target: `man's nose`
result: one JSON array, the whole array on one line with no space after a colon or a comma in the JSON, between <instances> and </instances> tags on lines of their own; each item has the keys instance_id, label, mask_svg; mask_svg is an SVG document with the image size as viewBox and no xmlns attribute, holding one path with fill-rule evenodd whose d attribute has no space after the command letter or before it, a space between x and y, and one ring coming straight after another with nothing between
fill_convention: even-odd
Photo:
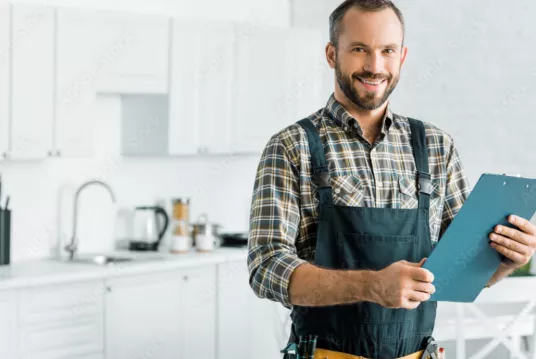
<instances>
[{"instance_id":1,"label":"man's nose","mask_svg":"<svg viewBox=\"0 0 536 359\"><path fill-rule=\"evenodd\" d=\"M383 57L379 54L375 52L370 52L367 56L365 61L364 68L365 71L370 72L375 74L380 73L382 73L384 69L384 61Z\"/></svg>"}]
</instances>

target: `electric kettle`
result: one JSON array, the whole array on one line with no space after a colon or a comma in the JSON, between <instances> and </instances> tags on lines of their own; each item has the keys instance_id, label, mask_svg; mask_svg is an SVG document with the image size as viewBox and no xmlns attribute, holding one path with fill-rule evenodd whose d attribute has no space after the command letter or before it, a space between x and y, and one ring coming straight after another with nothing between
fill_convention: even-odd
<instances>
[{"instance_id":1,"label":"electric kettle","mask_svg":"<svg viewBox=\"0 0 536 359\"><path fill-rule=\"evenodd\" d=\"M135 251L157 251L160 243L165 234L169 224L169 218L167 213L162 207L156 206L140 206L135 208L133 225L134 223L134 237L129 244L129 249ZM159 221L159 217L161 217L163 222Z\"/></svg>"}]
</instances>

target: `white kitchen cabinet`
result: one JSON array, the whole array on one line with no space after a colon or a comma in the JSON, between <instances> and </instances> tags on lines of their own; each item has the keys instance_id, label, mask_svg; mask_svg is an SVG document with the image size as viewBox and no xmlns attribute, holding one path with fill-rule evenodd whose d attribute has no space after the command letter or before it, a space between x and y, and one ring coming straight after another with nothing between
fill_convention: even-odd
<instances>
[{"instance_id":1,"label":"white kitchen cabinet","mask_svg":"<svg viewBox=\"0 0 536 359\"><path fill-rule=\"evenodd\" d=\"M168 93L169 85L169 52L170 30L170 18L163 16L109 11L111 12L99 12L98 17L91 19L99 28L98 32L107 39L107 47L103 48L102 56L98 61L102 61L101 73L96 82L97 91L103 93L138 93L159 94Z\"/></svg>"},{"instance_id":2,"label":"white kitchen cabinet","mask_svg":"<svg viewBox=\"0 0 536 359\"><path fill-rule=\"evenodd\" d=\"M17 295L18 295L16 291L0 291L0 358L10 359L15 358L17 349L16 345L17 341Z\"/></svg>"},{"instance_id":3,"label":"white kitchen cabinet","mask_svg":"<svg viewBox=\"0 0 536 359\"><path fill-rule=\"evenodd\" d=\"M245 259L223 263L218 266L218 359L244 359L253 358L268 359L280 357L279 351L285 346L288 340L290 325L289 311L280 304L266 299L261 299L256 296L249 285L249 276Z\"/></svg>"},{"instance_id":4,"label":"white kitchen cabinet","mask_svg":"<svg viewBox=\"0 0 536 359\"><path fill-rule=\"evenodd\" d=\"M201 133L199 118L199 111L200 84L198 76L200 69L199 57L201 32L198 24L178 19L173 19L172 30L170 84L169 107L169 130L167 139L169 143L168 152L171 155L192 154L201 152L199 137Z\"/></svg>"},{"instance_id":5,"label":"white kitchen cabinet","mask_svg":"<svg viewBox=\"0 0 536 359\"><path fill-rule=\"evenodd\" d=\"M45 159L52 147L54 116L54 31L55 13L52 8L44 6L21 4L12 5L12 15L11 48L12 52L11 71L11 96L10 143L8 153L8 159Z\"/></svg>"},{"instance_id":6,"label":"white kitchen cabinet","mask_svg":"<svg viewBox=\"0 0 536 359\"><path fill-rule=\"evenodd\" d=\"M9 53L10 43L10 6L6 4L2 4L0 7L0 160L6 155L9 148L9 138L10 96L10 57Z\"/></svg>"},{"instance_id":7,"label":"white kitchen cabinet","mask_svg":"<svg viewBox=\"0 0 536 359\"><path fill-rule=\"evenodd\" d=\"M181 294L181 277L178 271L133 276L107 280L106 307L106 358L121 359L128 359L145 356L166 359L177 358L180 350L181 330L181 306L179 301Z\"/></svg>"},{"instance_id":8,"label":"white kitchen cabinet","mask_svg":"<svg viewBox=\"0 0 536 359\"><path fill-rule=\"evenodd\" d=\"M237 39L237 48L234 77L233 133L232 145L237 151L258 153L263 149L270 137L282 129L309 115L323 106L320 97L323 64L322 59L323 44L319 31L309 29L273 28L254 26L243 26L238 28Z\"/></svg>"},{"instance_id":9,"label":"white kitchen cabinet","mask_svg":"<svg viewBox=\"0 0 536 359\"><path fill-rule=\"evenodd\" d=\"M191 358L195 357L211 359L215 358L215 317L215 292L210 289L215 287L215 266L207 266L155 274L139 275L131 277L107 280L106 311L106 357L116 359L142 357L156 357L160 359Z\"/></svg>"},{"instance_id":10,"label":"white kitchen cabinet","mask_svg":"<svg viewBox=\"0 0 536 359\"><path fill-rule=\"evenodd\" d=\"M290 122L289 109L285 100L287 91L290 87L290 72L287 53L289 40L288 39L289 29L250 25L238 25L237 30L236 53L234 77L234 100L233 104L232 145L237 152L260 152L271 136Z\"/></svg>"},{"instance_id":11,"label":"white kitchen cabinet","mask_svg":"<svg viewBox=\"0 0 536 359\"><path fill-rule=\"evenodd\" d=\"M317 110L325 106L327 99L322 96L322 88L324 73L328 68L322 36L321 32L308 29L295 28L289 31L287 46L287 62L290 72L290 83L285 95L285 102L288 106L289 114L288 122L282 126L284 126L297 121L308 116Z\"/></svg>"},{"instance_id":12,"label":"white kitchen cabinet","mask_svg":"<svg viewBox=\"0 0 536 359\"><path fill-rule=\"evenodd\" d=\"M96 101L98 93L105 92L129 94L134 93L144 93L149 94L168 93L168 64L169 20L164 17L131 14L119 12L84 9L59 8L57 18L57 80L55 144L54 154L63 156L90 157L94 154L95 142Z\"/></svg>"},{"instance_id":13,"label":"white kitchen cabinet","mask_svg":"<svg viewBox=\"0 0 536 359\"><path fill-rule=\"evenodd\" d=\"M48 359L79 358L104 359L104 286L102 281L88 281L88 282L48 286L21 290L18 329L18 337L19 359Z\"/></svg>"},{"instance_id":14,"label":"white kitchen cabinet","mask_svg":"<svg viewBox=\"0 0 536 359\"><path fill-rule=\"evenodd\" d=\"M199 110L199 131L200 147L203 152L214 154L232 152L231 143L231 136L233 116L232 109L233 91L234 53L236 37L235 26L231 23L212 23L202 27L200 37L199 58L198 62Z\"/></svg>"},{"instance_id":15,"label":"white kitchen cabinet","mask_svg":"<svg viewBox=\"0 0 536 359\"><path fill-rule=\"evenodd\" d=\"M216 359L216 296L217 298L216 269L214 265L191 268L183 271L181 295L181 317L182 333L181 338L182 350L179 358L184 359L195 358L212 359Z\"/></svg>"},{"instance_id":16,"label":"white kitchen cabinet","mask_svg":"<svg viewBox=\"0 0 536 359\"><path fill-rule=\"evenodd\" d=\"M249 277L245 261L232 261L224 263L218 265L218 359L248 359L257 356L252 346L251 335L253 326L252 315L253 293L248 283Z\"/></svg>"}]
</instances>

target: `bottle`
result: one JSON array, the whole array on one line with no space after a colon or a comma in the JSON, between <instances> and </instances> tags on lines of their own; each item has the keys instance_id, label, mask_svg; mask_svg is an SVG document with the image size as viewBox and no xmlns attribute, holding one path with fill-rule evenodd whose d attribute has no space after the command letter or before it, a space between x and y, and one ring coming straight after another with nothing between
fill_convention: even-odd
<instances>
[{"instance_id":1,"label":"bottle","mask_svg":"<svg viewBox=\"0 0 536 359\"><path fill-rule=\"evenodd\" d=\"M188 253L192 247L192 239L190 231L189 218L190 199L183 197L179 198L173 199L173 211L172 209L173 217L173 229L171 239L171 253Z\"/></svg>"}]
</instances>

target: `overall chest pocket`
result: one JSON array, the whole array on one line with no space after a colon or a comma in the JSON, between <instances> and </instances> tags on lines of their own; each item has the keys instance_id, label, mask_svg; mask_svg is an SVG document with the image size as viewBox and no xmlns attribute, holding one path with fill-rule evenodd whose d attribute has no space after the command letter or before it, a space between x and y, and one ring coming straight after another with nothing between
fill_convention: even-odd
<instances>
[{"instance_id":1,"label":"overall chest pocket","mask_svg":"<svg viewBox=\"0 0 536 359\"><path fill-rule=\"evenodd\" d=\"M331 181L332 192L333 198L333 202L335 205L356 207L363 206L364 198L362 181L355 175L348 175L344 176L331 177Z\"/></svg>"}]
</instances>

